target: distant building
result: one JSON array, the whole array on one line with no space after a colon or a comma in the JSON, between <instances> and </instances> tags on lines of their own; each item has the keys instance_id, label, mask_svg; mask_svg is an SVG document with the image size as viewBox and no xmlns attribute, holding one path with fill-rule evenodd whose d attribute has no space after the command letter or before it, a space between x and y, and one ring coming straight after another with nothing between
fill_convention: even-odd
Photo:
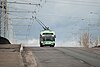
<instances>
[{"instance_id":1,"label":"distant building","mask_svg":"<svg viewBox=\"0 0 100 67\"><path fill-rule=\"evenodd\" d=\"M7 17L8 19L7 12L7 0L0 0L0 36L8 38L6 37L8 37L8 32L7 34L8 30L8 21Z\"/></svg>"}]
</instances>

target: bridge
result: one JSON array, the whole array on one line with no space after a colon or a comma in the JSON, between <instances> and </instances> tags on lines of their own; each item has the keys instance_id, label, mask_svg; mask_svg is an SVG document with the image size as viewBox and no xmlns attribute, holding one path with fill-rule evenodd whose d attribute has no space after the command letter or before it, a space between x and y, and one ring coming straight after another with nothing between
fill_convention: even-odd
<instances>
[{"instance_id":1,"label":"bridge","mask_svg":"<svg viewBox=\"0 0 100 67\"><path fill-rule=\"evenodd\" d=\"M99 13L97 9L95 11L91 11L90 9L85 9L84 6L86 6L86 8L91 7L91 9L93 9L98 7L100 5L96 2L88 2L76 1L77 2L71 1L74 4L69 3L71 5L76 5L71 7L76 9L74 10L70 12L73 13L73 11L77 12L75 13L73 14L68 15L69 12L66 12L68 14L63 14L64 10L63 8L61 13L61 10L60 12L58 7L60 7L59 4L64 5L66 8L65 12L68 7L66 7L67 4L68 6L68 3L64 4L65 3L59 2L54 1L56 2L49 1L43 0L37 1L35 0L31 2L32 1L21 1L23 2L17 1L1 0L0 7L0 36L9 39L11 43L23 43L24 45L24 41L31 41L33 40L37 42L39 40L40 30L42 30L42 29L39 25L41 21L43 23L42 28L44 24L44 26L49 27L56 32L58 37L57 38L57 43L70 43L72 44L73 42L82 46L88 47L99 46L100 42L99 27L100 27L99 18ZM85 11L80 11L84 13L85 12L85 14L81 14L77 16L76 13L78 12L74 11L78 9L77 8L75 8L79 6L82 6L86 12ZM50 4L54 5L55 2L58 5L57 9L56 6L54 10L53 12L51 5ZM47 11L48 9L49 6L51 10ZM79 2L84 4L78 4ZM37 19L39 23L38 25L37 23ZM58 13L56 15L55 11ZM67 19L62 19L65 17ZM23 7L27 7L28 8L25 8ZM57 12L56 10L58 10L58 12ZM61 20L59 20L60 17ZM85 4L87 5L82 5ZM44 11L46 10L47 12ZM54 19L55 18L56 18L58 19ZM65 2L67 2L66 0ZM21 5L22 7L20 7ZM62 5L61 7L63 7ZM81 8L79 9L81 10ZM74 46L73 44L72 46ZM95 5L97 6L94 6ZM92 7L93 6L95 7ZM84 45L85 44L87 45Z\"/></svg>"},{"instance_id":2,"label":"bridge","mask_svg":"<svg viewBox=\"0 0 100 67\"><path fill-rule=\"evenodd\" d=\"M75 1L71 0L66 0L68 1L62 0L22 0L24 1L18 0L0 0L0 67L74 67L100 67L99 61L100 59L100 34L99 30L100 32L100 2L98 1L94 1L86 0L88 1L80 0ZM55 41L55 47L43 46L45 47L40 47L39 41L40 39L40 31L44 29L45 30L49 30L48 26L49 28L50 26L50 30L54 30L56 33L57 38L53 40ZM47 45L46 41L45 42L43 41L42 43ZM42 41L42 37L41 36L41 41ZM46 38L44 39L47 40Z\"/></svg>"}]
</instances>

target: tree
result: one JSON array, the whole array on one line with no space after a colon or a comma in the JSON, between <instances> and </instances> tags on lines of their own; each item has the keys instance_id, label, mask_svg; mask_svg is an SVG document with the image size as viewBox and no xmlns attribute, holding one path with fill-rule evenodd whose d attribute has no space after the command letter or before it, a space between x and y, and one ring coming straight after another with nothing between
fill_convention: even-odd
<instances>
[{"instance_id":1,"label":"tree","mask_svg":"<svg viewBox=\"0 0 100 67\"><path fill-rule=\"evenodd\" d=\"M90 37L89 33L86 32L85 34L84 32L80 39L80 45L84 46L84 47L88 48L90 44Z\"/></svg>"}]
</instances>

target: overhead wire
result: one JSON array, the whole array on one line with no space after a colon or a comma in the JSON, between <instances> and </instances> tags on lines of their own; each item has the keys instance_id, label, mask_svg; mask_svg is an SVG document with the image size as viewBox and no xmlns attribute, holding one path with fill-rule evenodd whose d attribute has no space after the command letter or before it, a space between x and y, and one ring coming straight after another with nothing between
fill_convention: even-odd
<instances>
[{"instance_id":1,"label":"overhead wire","mask_svg":"<svg viewBox=\"0 0 100 67\"><path fill-rule=\"evenodd\" d=\"M44 30L50 30L49 27L46 26L41 20L36 17L31 16L33 17L32 18L36 20L42 27Z\"/></svg>"},{"instance_id":2,"label":"overhead wire","mask_svg":"<svg viewBox=\"0 0 100 67\"><path fill-rule=\"evenodd\" d=\"M8 3L12 4L10 3L14 4L18 4L29 5L36 5L40 6L40 4L37 4L29 3L17 2L6 2Z\"/></svg>"},{"instance_id":3,"label":"overhead wire","mask_svg":"<svg viewBox=\"0 0 100 67\"><path fill-rule=\"evenodd\" d=\"M31 20L33 18L10 18L11 19L18 19L16 20L20 19L18 20L22 19L23 21L23 19L27 20L27 19ZM8 19L9 19L9 18L8 18Z\"/></svg>"},{"instance_id":4,"label":"overhead wire","mask_svg":"<svg viewBox=\"0 0 100 67\"><path fill-rule=\"evenodd\" d=\"M62 0L66 2L68 1L73 2L79 2L86 3L90 3L95 4L93 3L97 4L100 4L100 1L98 2L93 1L95 2L91 1L87 1L81 0ZM50 1L51 1L52 0L50 0ZM53 0L53 1L54 1L55 0Z\"/></svg>"},{"instance_id":5,"label":"overhead wire","mask_svg":"<svg viewBox=\"0 0 100 67\"><path fill-rule=\"evenodd\" d=\"M87 4L88 2L87 3L81 2L77 2L71 1L73 2L68 1L64 2L65 1L47 1L47 3L54 3L65 4L65 5L69 4L74 5L78 5L89 6L100 7L99 2L98 4L94 3L95 4L91 3Z\"/></svg>"},{"instance_id":6,"label":"overhead wire","mask_svg":"<svg viewBox=\"0 0 100 67\"><path fill-rule=\"evenodd\" d=\"M36 13L36 11L8 11L6 12L11 12L22 13Z\"/></svg>"},{"instance_id":7,"label":"overhead wire","mask_svg":"<svg viewBox=\"0 0 100 67\"><path fill-rule=\"evenodd\" d=\"M12 7L12 8L16 10L17 11L12 10L14 11L8 11L8 15L10 13L22 13L20 14L25 13L31 13L36 14L37 12L37 8L33 11L19 11L22 10L21 8L20 10L18 9L20 8L16 9ZM19 35L21 35L22 37L22 35L26 36L26 40L29 36L29 33L31 32L29 32L32 25L22 25L18 24L20 25L16 24L18 25L14 24L12 25L15 26L28 26L26 31L28 32L25 34L19 34L21 33L17 34L16 34L18 31L13 33L16 33L14 34L18 36ZM40 7L41 5L37 3L37 4L30 3L22 2L18 2L14 1L16 2L6 2L9 4L16 4L29 5L35 5L35 7L38 7L39 6ZM18 17L14 18L10 18L13 19L23 19L21 20L26 19L24 20L29 19L31 20L33 18L19 18L21 17L17 18ZM13 28L13 30L14 30L14 29ZM21 30L21 29L20 28L20 30ZM25 29L24 28L24 30L25 30ZM39 9L39 8L38 8L38 9Z\"/></svg>"},{"instance_id":8,"label":"overhead wire","mask_svg":"<svg viewBox=\"0 0 100 67\"><path fill-rule=\"evenodd\" d=\"M42 24L42 25L46 27L46 25L36 17L34 18Z\"/></svg>"},{"instance_id":9,"label":"overhead wire","mask_svg":"<svg viewBox=\"0 0 100 67\"><path fill-rule=\"evenodd\" d=\"M46 28L41 24L39 20L36 19L36 16L35 19L32 15L32 18L36 20L42 27L44 29Z\"/></svg>"}]
</instances>

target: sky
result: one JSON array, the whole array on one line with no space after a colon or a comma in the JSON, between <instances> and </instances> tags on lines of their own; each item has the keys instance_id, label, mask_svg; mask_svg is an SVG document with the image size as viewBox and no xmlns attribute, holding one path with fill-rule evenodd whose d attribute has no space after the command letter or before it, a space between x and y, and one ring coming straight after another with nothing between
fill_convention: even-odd
<instances>
[{"instance_id":1,"label":"sky","mask_svg":"<svg viewBox=\"0 0 100 67\"><path fill-rule=\"evenodd\" d=\"M43 22L46 26L50 27L50 29L54 30L56 33L57 38L56 39L56 46L63 46L72 47L76 47L80 46L79 44L79 40L81 35L86 32L89 32L91 35L91 37L94 41L99 35L100 37L100 31L99 33L100 25L100 0L8 0L8 2L13 2L30 3L36 3L36 4L40 3L40 6L31 5L27 5L19 4L8 3L8 11L36 11L36 13L32 13L16 12L9 12L8 15L10 19L11 17L10 23L11 21L13 22L9 25L13 25L12 27L13 33L13 37L15 41L14 42L26 44L26 45L39 46L39 35L42 28L35 20L31 19L33 15L34 16L35 16ZM23 19L18 19L19 18L25 18ZM29 19L24 19L27 18ZM16 17L17 19L15 19Z\"/></svg>"}]
</instances>

